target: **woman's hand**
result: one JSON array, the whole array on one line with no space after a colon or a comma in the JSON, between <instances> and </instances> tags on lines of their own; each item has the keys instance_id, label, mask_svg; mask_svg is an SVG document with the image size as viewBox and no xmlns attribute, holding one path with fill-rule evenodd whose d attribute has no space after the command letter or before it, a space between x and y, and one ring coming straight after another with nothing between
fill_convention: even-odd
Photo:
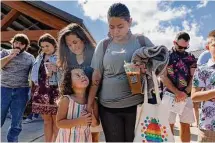
<instances>
[{"instance_id":1,"label":"woman's hand","mask_svg":"<svg viewBox=\"0 0 215 143\"><path fill-rule=\"evenodd\" d=\"M47 67L50 72L57 72L57 66L55 64L51 63L47 64Z\"/></svg>"},{"instance_id":2,"label":"woman's hand","mask_svg":"<svg viewBox=\"0 0 215 143\"><path fill-rule=\"evenodd\" d=\"M138 62L136 62L135 65L136 67L140 68L140 72L143 74L147 73L146 72L146 69L145 64Z\"/></svg>"}]
</instances>

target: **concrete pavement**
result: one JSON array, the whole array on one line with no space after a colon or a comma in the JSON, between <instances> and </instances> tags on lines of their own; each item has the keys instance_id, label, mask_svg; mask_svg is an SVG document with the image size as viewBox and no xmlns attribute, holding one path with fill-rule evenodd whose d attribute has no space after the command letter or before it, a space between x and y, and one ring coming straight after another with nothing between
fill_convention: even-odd
<instances>
[{"instance_id":1,"label":"concrete pavement","mask_svg":"<svg viewBox=\"0 0 215 143\"><path fill-rule=\"evenodd\" d=\"M41 118L40 120L32 122L32 123L25 124L21 124L23 125L23 129L19 137L19 141L22 142L44 142L43 124L43 122ZM7 118L4 125L1 129L1 142L7 142L6 135L7 135L7 131L11 121L12 120ZM191 131L192 135L191 137L192 142L196 142L197 140L198 133L198 129L195 127L191 127ZM176 142L180 142L179 133L179 124L176 124L175 131L175 140ZM105 138L103 133L102 131L100 141L103 142L105 141Z\"/></svg>"},{"instance_id":2,"label":"concrete pavement","mask_svg":"<svg viewBox=\"0 0 215 143\"><path fill-rule=\"evenodd\" d=\"M19 140L21 142L32 142L38 138L41 138L43 135L43 121L41 118L40 120L32 122L33 123L26 124L22 124L22 132L20 133ZM11 120L12 119L7 118L4 125L1 129L1 142L7 142L7 136L6 138L7 134L8 128L10 126Z\"/></svg>"}]
</instances>

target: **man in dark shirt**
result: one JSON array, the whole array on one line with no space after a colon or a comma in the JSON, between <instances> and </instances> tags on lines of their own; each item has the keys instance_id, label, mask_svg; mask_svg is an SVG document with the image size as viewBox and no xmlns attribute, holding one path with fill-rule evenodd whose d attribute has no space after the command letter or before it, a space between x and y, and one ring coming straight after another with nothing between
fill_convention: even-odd
<instances>
[{"instance_id":1,"label":"man in dark shirt","mask_svg":"<svg viewBox=\"0 0 215 143\"><path fill-rule=\"evenodd\" d=\"M179 115L181 127L180 135L182 143L183 142L190 142L190 124L191 124L196 121L195 120L193 112L193 105L192 101L190 97L192 81L192 79L196 66L196 60L194 56L194 55L185 51L189 47L190 35L185 32L179 32L176 37L174 41L174 45L170 51L169 63L164 74L162 78L162 82L164 83L165 87L164 92L164 96L169 94L169 93L173 95L174 98L175 96L175 102L187 101L184 109L181 115ZM178 114L170 111L170 113L169 120L172 131L173 132L174 125L176 121L176 115Z\"/></svg>"}]
</instances>

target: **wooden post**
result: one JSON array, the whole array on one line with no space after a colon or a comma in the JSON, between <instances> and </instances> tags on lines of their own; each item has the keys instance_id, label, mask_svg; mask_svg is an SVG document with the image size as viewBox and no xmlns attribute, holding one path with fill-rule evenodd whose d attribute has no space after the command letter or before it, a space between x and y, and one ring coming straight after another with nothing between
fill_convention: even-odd
<instances>
[{"instance_id":1,"label":"wooden post","mask_svg":"<svg viewBox=\"0 0 215 143\"><path fill-rule=\"evenodd\" d=\"M15 19L16 21L16 18L18 18L20 14L17 10L13 9L6 15L5 16L1 21L1 31L6 29Z\"/></svg>"},{"instance_id":2,"label":"wooden post","mask_svg":"<svg viewBox=\"0 0 215 143\"><path fill-rule=\"evenodd\" d=\"M56 39L59 31L57 30L27 30L25 31L1 31L1 42L7 42L11 40L16 34L21 33L26 34L28 37L30 41L36 41L40 38L39 37L46 33L48 33L55 37Z\"/></svg>"}]
</instances>

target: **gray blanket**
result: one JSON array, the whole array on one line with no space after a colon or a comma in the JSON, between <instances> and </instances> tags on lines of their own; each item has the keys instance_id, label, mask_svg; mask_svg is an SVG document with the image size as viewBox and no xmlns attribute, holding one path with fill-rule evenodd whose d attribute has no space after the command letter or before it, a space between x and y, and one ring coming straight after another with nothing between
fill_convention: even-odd
<instances>
[{"instance_id":1,"label":"gray blanket","mask_svg":"<svg viewBox=\"0 0 215 143\"><path fill-rule=\"evenodd\" d=\"M147 47L143 47L139 49L136 50L133 55L132 58L131 62L135 63L138 62L145 64L146 68L146 74L142 75L146 77L148 85L148 94L149 98L152 98L151 91L154 87L152 79L152 71L155 71L156 76L160 76L165 70L169 60L169 54L168 50L165 46L161 45L162 46ZM144 85L144 80L143 83Z\"/></svg>"}]
</instances>

